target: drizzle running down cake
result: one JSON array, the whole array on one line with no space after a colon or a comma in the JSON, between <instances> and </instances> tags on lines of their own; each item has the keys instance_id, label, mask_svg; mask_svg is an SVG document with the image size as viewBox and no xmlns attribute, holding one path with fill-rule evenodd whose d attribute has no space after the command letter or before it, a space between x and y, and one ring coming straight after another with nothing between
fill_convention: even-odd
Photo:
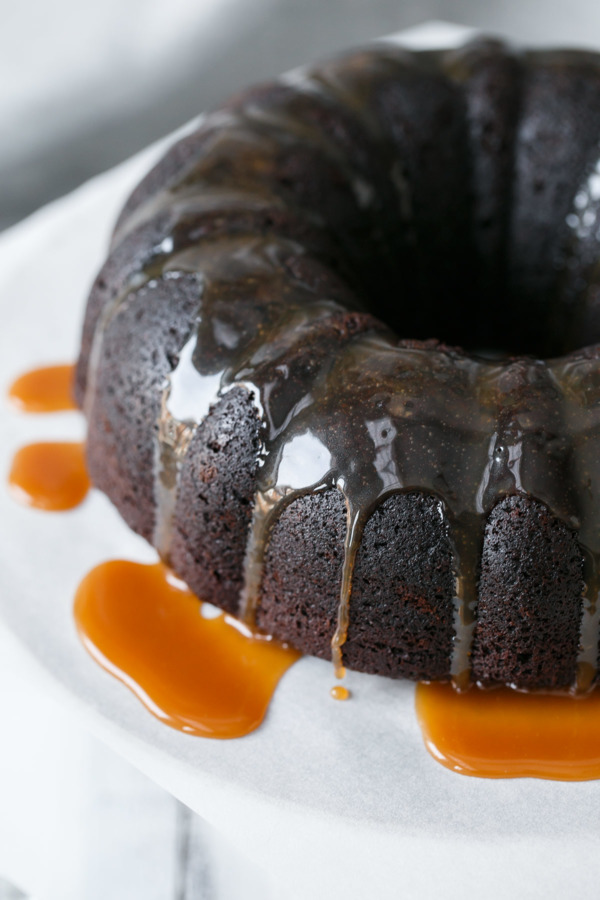
<instances>
[{"instance_id":1,"label":"drizzle running down cake","mask_svg":"<svg viewBox=\"0 0 600 900\"><path fill-rule=\"evenodd\" d=\"M520 52L497 41L478 40L457 50L413 53L385 41L247 91L204 118L197 130L180 140L132 193L119 219L109 254L89 298L77 374L77 397L88 418L88 462L92 480L198 596L313 655L359 670L398 677L516 685L521 688L588 688L596 679L600 607L600 280L600 54L568 51Z\"/></svg>"}]
</instances>

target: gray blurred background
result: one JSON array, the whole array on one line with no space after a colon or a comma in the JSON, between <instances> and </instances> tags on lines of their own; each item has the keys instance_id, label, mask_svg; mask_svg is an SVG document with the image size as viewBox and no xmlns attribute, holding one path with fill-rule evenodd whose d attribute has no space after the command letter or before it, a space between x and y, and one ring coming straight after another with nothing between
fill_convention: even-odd
<instances>
[{"instance_id":1,"label":"gray blurred background","mask_svg":"<svg viewBox=\"0 0 600 900\"><path fill-rule=\"evenodd\" d=\"M42 205L125 158L243 86L343 48L434 19L476 26L529 44L558 43L600 47L600 4L591 0L500 0L490 4L475 0L216 0L19 0L0 0L2 27L0 62L0 229L9 226Z\"/></svg>"}]
</instances>

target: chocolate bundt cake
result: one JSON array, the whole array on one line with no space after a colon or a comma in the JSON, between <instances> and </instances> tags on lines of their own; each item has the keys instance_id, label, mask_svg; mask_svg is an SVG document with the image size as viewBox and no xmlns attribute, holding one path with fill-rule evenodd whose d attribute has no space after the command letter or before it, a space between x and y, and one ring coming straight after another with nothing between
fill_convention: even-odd
<instances>
[{"instance_id":1,"label":"chocolate bundt cake","mask_svg":"<svg viewBox=\"0 0 600 900\"><path fill-rule=\"evenodd\" d=\"M515 685L521 688L588 688L596 679L600 606L600 229L600 54L567 51L519 52L497 41L478 40L460 49L412 53L386 41L249 90L205 117L196 130L177 143L133 192L119 218L110 252L89 297L77 374L77 397L88 418L88 459L92 480L198 596L311 654L360 670L397 677Z\"/></svg>"}]
</instances>

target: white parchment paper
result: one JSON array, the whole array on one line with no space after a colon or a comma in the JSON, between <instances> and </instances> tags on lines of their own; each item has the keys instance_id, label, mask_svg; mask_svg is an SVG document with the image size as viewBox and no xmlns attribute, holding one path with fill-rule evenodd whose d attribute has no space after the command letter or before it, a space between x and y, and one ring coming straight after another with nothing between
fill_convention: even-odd
<instances>
[{"instance_id":1,"label":"white parchment paper","mask_svg":"<svg viewBox=\"0 0 600 900\"><path fill-rule=\"evenodd\" d=\"M0 618L22 646L22 670L38 678L40 690L57 692L64 704L95 733L217 827L248 856L270 873L278 898L463 897L473 889L486 898L596 896L599 880L600 782L567 784L532 780L481 780L454 775L435 763L425 751L415 717L413 686L349 672L353 701L339 704L328 697L333 678L329 664L306 657L283 678L263 727L238 741L213 741L190 737L162 725L121 685L92 662L76 638L71 604L78 582L94 564L115 556L152 562L154 553L126 528L106 498L94 491L81 508L65 514L40 513L16 505L0 488ZM164 147L155 147L32 217L0 240L0 389L4 390L12 378L32 366L74 359L87 290L105 251L110 228L123 198ZM29 440L79 438L84 424L76 413L28 417L3 408L0 417L0 468L5 474L14 451ZM462 38L463 30L433 25L409 39L415 45L444 43Z\"/></svg>"}]
</instances>

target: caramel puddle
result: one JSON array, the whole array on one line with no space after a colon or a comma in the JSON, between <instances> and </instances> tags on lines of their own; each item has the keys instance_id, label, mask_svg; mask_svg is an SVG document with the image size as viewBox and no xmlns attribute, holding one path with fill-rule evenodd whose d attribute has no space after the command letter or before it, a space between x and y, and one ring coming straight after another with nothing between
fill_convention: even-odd
<instances>
[{"instance_id":1,"label":"caramel puddle","mask_svg":"<svg viewBox=\"0 0 600 900\"><path fill-rule=\"evenodd\" d=\"M264 637L251 635L237 621L222 613L212 619L201 615L201 602L161 564L147 565L118 560L100 564L84 578L77 591L74 611L77 628L84 645L97 662L131 689L149 710L167 725L191 734L215 738L236 738L250 733L261 724L277 684L284 673L300 656L297 651Z\"/></svg>"},{"instance_id":2,"label":"caramel puddle","mask_svg":"<svg viewBox=\"0 0 600 900\"><path fill-rule=\"evenodd\" d=\"M86 466L84 446L78 442L41 442L23 446L15 454L8 477L9 488L14 497L23 504L47 511L63 511L73 508L81 503L89 490L90 484Z\"/></svg>"},{"instance_id":3,"label":"caramel puddle","mask_svg":"<svg viewBox=\"0 0 600 900\"><path fill-rule=\"evenodd\" d=\"M508 688L489 690L471 689L464 693L457 693L449 684L423 683L416 687L416 709L427 749L439 763L460 774L489 778L532 777L565 781L580 781L600 778L600 690L579 696L517 692Z\"/></svg>"},{"instance_id":4,"label":"caramel puddle","mask_svg":"<svg viewBox=\"0 0 600 900\"><path fill-rule=\"evenodd\" d=\"M55 365L30 370L19 377L10 385L7 395L8 399L12 405L27 413L46 413L76 409L76 405L73 397L72 388L74 377L74 365Z\"/></svg>"}]
</instances>

